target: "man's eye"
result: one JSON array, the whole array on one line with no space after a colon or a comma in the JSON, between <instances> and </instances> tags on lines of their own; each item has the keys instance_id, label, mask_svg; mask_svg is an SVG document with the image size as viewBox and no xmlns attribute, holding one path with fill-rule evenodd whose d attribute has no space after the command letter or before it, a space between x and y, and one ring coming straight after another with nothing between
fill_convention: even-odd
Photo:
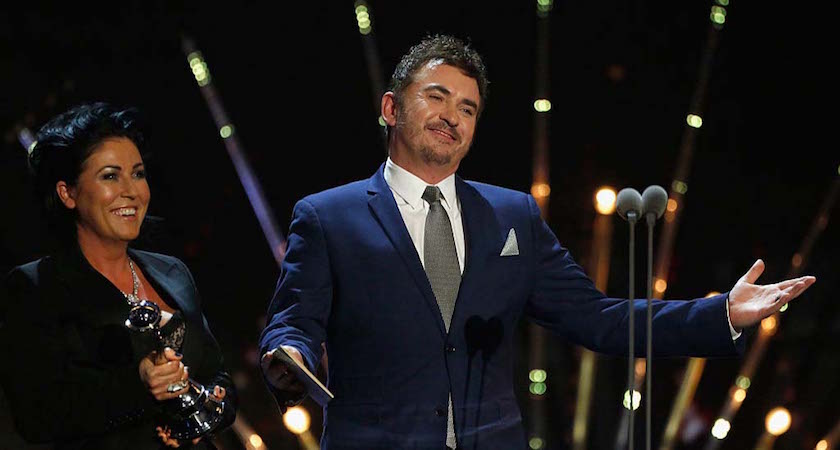
<instances>
[{"instance_id":1,"label":"man's eye","mask_svg":"<svg viewBox=\"0 0 840 450\"><path fill-rule=\"evenodd\" d=\"M437 101L441 101L444 99L441 96L433 94L434 95L430 95L430 98L435 100Z\"/></svg>"},{"instance_id":2,"label":"man's eye","mask_svg":"<svg viewBox=\"0 0 840 450\"><path fill-rule=\"evenodd\" d=\"M468 108L461 109L465 114L469 116L473 116L474 114L473 110Z\"/></svg>"}]
</instances>

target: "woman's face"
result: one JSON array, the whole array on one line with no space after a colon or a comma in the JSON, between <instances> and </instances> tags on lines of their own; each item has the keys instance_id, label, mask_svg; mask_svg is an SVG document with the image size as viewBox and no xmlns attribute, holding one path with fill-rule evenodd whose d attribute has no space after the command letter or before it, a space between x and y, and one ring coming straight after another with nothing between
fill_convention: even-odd
<instances>
[{"instance_id":1,"label":"woman's face","mask_svg":"<svg viewBox=\"0 0 840 450\"><path fill-rule=\"evenodd\" d=\"M82 165L82 170L74 187L61 182L57 183L57 190L66 207L77 210L76 223L79 239L92 238L108 241L129 242L137 237L149 203L150 193L146 179L144 165L138 149L131 140L123 137L114 137L103 140Z\"/></svg>"}]
</instances>

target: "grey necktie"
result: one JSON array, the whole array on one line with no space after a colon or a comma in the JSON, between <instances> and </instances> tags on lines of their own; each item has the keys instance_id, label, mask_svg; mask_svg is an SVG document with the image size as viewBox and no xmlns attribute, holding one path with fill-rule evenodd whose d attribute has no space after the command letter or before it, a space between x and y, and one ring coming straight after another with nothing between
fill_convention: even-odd
<instances>
[{"instance_id":1,"label":"grey necktie","mask_svg":"<svg viewBox=\"0 0 840 450\"><path fill-rule=\"evenodd\" d=\"M448 333L461 281L461 275L451 223L447 213L441 203L442 195L439 188L435 186L427 186L422 197L430 206L425 222L424 245L424 261L425 269ZM456 443L451 396L450 392L446 441L446 445L451 448L456 448Z\"/></svg>"}]
</instances>

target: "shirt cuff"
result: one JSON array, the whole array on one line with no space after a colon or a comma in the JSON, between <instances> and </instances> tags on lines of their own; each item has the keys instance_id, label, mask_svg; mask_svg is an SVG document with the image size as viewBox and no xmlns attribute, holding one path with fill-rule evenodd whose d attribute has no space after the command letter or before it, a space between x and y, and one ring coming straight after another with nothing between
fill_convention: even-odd
<instances>
[{"instance_id":1,"label":"shirt cuff","mask_svg":"<svg viewBox=\"0 0 840 450\"><path fill-rule=\"evenodd\" d=\"M729 308L729 297L728 294L725 300L727 321L731 337L733 341L737 340L741 336L742 332L737 332L734 328L731 322Z\"/></svg>"}]
</instances>

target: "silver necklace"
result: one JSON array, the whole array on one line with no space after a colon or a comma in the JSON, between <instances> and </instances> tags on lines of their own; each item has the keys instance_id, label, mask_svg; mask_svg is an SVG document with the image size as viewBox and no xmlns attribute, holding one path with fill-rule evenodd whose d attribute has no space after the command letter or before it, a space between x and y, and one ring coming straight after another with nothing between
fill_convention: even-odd
<instances>
[{"instance_id":1,"label":"silver necklace","mask_svg":"<svg viewBox=\"0 0 840 450\"><path fill-rule=\"evenodd\" d=\"M134 265L131 259L129 257L129 266L132 277L133 284L132 293L127 293L123 292L127 302L130 306L134 306L143 301L138 297L138 292L140 284L140 281L135 269Z\"/></svg>"}]
</instances>

